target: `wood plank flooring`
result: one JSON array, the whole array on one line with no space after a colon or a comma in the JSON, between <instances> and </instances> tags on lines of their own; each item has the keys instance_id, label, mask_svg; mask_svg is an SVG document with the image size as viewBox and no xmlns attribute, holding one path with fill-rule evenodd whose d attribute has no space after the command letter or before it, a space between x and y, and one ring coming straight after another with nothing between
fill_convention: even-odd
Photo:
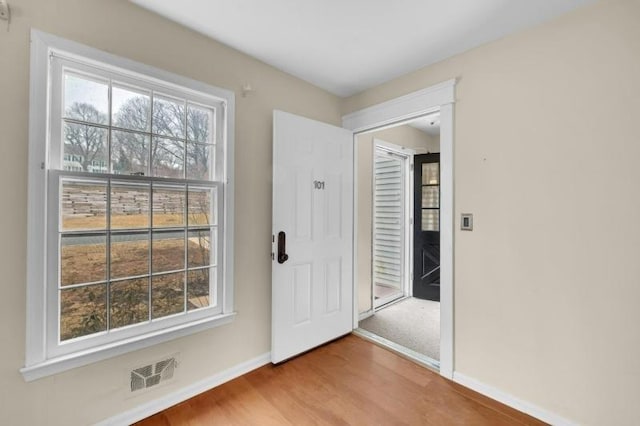
<instances>
[{"instance_id":1,"label":"wood plank flooring","mask_svg":"<svg viewBox=\"0 0 640 426\"><path fill-rule=\"evenodd\" d=\"M282 364L265 366L139 422L140 426L211 425L400 425L544 425L544 423L445 379L433 372L356 336L349 335Z\"/></svg>"}]
</instances>

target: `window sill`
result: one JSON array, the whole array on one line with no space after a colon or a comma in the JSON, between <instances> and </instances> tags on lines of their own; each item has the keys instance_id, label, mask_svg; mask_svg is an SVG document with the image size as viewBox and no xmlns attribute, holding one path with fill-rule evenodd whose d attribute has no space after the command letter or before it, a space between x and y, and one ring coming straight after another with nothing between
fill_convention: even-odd
<instances>
[{"instance_id":1,"label":"window sill","mask_svg":"<svg viewBox=\"0 0 640 426\"><path fill-rule=\"evenodd\" d=\"M48 359L32 365L23 367L20 371L25 381L29 382L44 377L89 364L126 353L199 332L211 328L232 322L237 313L231 313L223 314L149 333L140 335L120 341L63 356Z\"/></svg>"}]
</instances>

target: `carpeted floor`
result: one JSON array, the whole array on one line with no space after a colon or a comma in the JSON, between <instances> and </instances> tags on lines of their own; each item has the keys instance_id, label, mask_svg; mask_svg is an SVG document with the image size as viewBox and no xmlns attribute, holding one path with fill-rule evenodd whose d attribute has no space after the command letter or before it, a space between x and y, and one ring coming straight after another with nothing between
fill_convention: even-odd
<instances>
[{"instance_id":1,"label":"carpeted floor","mask_svg":"<svg viewBox=\"0 0 640 426\"><path fill-rule=\"evenodd\" d=\"M440 347L440 303L414 298L408 298L397 303L391 305L377 312L372 316L360 322L359 327L393 342L427 356L435 360L439 360Z\"/></svg>"}]
</instances>

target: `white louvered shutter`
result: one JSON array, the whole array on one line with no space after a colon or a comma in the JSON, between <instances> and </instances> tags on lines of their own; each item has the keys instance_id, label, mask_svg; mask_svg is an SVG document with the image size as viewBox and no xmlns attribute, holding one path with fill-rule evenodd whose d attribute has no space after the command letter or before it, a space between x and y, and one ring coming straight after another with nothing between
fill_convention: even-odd
<instances>
[{"instance_id":1,"label":"white louvered shutter","mask_svg":"<svg viewBox=\"0 0 640 426\"><path fill-rule=\"evenodd\" d=\"M381 148L376 148L375 157L373 190L374 200L373 223L373 279L375 284L394 288L402 290L403 279L404 249L404 223L405 207L403 202L404 198L404 174L403 159Z\"/></svg>"}]
</instances>

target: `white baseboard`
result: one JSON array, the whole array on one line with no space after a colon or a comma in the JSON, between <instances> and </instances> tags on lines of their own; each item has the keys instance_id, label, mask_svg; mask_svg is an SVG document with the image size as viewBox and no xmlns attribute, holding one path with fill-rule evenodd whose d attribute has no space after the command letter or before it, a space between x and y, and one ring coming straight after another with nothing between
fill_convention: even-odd
<instances>
[{"instance_id":1,"label":"white baseboard","mask_svg":"<svg viewBox=\"0 0 640 426\"><path fill-rule=\"evenodd\" d=\"M372 316L373 316L374 312L373 310L369 310L359 314L358 317L359 321L362 321Z\"/></svg>"},{"instance_id":2,"label":"white baseboard","mask_svg":"<svg viewBox=\"0 0 640 426\"><path fill-rule=\"evenodd\" d=\"M158 399L146 403L127 411L97 423L97 426L112 426L129 425L186 400L245 374L267 364L271 361L271 353L266 353L257 357L232 367L205 379L166 395Z\"/></svg>"},{"instance_id":3,"label":"white baseboard","mask_svg":"<svg viewBox=\"0 0 640 426\"><path fill-rule=\"evenodd\" d=\"M556 426L575 426L578 424L573 422L554 413L550 412L528 402L519 399L502 391L459 373L454 371L453 376L453 381L517 410L527 414L549 424Z\"/></svg>"},{"instance_id":4,"label":"white baseboard","mask_svg":"<svg viewBox=\"0 0 640 426\"><path fill-rule=\"evenodd\" d=\"M96 426L112 426L129 425L211 389L250 372L267 364L271 361L271 353L266 353L257 357L239 364L205 379L152 401L150 401L132 409L97 423ZM526 401L521 400L515 397L460 373L454 372L453 381L515 409L555 426L576 426L578 424L556 414L543 409Z\"/></svg>"}]
</instances>

